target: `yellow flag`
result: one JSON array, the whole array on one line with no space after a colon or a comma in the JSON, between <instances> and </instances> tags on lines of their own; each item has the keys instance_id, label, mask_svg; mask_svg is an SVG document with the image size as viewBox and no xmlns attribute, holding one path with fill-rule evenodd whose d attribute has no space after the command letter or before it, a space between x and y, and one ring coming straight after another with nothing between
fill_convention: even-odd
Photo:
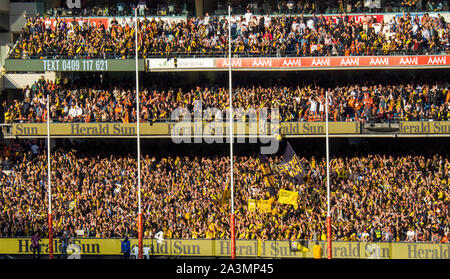
<instances>
[{"instance_id":1,"label":"yellow flag","mask_svg":"<svg viewBox=\"0 0 450 279\"><path fill-rule=\"evenodd\" d=\"M257 206L258 210L262 213L271 213L272 211L271 199L267 200L265 200L261 199L257 201Z\"/></svg>"},{"instance_id":2,"label":"yellow flag","mask_svg":"<svg viewBox=\"0 0 450 279\"><path fill-rule=\"evenodd\" d=\"M305 244L300 241L294 241L292 244L292 246L296 246L295 249L300 252L306 252L311 251L306 247L303 245Z\"/></svg>"},{"instance_id":3,"label":"yellow flag","mask_svg":"<svg viewBox=\"0 0 450 279\"><path fill-rule=\"evenodd\" d=\"M278 202L282 204L289 204L293 205L296 210L298 207L297 199L298 197L298 192L290 191L281 189L279 192L279 197Z\"/></svg>"},{"instance_id":4,"label":"yellow flag","mask_svg":"<svg viewBox=\"0 0 450 279\"><path fill-rule=\"evenodd\" d=\"M255 212L256 210L256 200L254 199L248 199L248 208L249 212Z\"/></svg>"}]
</instances>

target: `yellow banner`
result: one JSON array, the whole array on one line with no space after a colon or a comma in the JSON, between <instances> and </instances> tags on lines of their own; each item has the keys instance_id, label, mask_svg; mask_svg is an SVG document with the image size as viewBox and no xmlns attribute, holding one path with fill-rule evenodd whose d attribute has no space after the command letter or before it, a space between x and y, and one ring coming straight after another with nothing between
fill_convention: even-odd
<instances>
[{"instance_id":1,"label":"yellow banner","mask_svg":"<svg viewBox=\"0 0 450 279\"><path fill-rule=\"evenodd\" d=\"M279 127L281 135L326 135L326 122L281 122ZM360 122L329 122L329 134L360 134ZM273 125L272 130L276 128Z\"/></svg>"},{"instance_id":2,"label":"yellow banner","mask_svg":"<svg viewBox=\"0 0 450 279\"><path fill-rule=\"evenodd\" d=\"M154 123L140 123L140 131L143 136L170 136L174 135L183 136L202 136L207 137L216 136L226 136L228 129L228 123L224 122L205 122L195 123L158 122ZM323 122L282 122L278 125L270 123L264 126L242 122L236 122L234 125L234 134L246 136L265 136L279 134L283 136L304 136L325 135L326 131L326 124ZM89 136L93 137L114 136L135 136L137 131L135 123L50 123L50 132L52 136L75 136L84 137ZM390 133L403 135L414 134L450 134L450 121L401 121L399 124L399 131ZM14 123L12 126L11 136L19 137L46 136L47 132L46 123ZM329 122L329 135L344 135L361 134L361 129L360 122Z\"/></svg>"},{"instance_id":3,"label":"yellow banner","mask_svg":"<svg viewBox=\"0 0 450 279\"><path fill-rule=\"evenodd\" d=\"M256 210L256 200L254 199L248 199L248 211L251 212L255 212Z\"/></svg>"},{"instance_id":4,"label":"yellow banner","mask_svg":"<svg viewBox=\"0 0 450 279\"><path fill-rule=\"evenodd\" d=\"M399 127L399 133L402 134L450 134L450 121L431 121L433 122L427 121L401 121Z\"/></svg>"},{"instance_id":5,"label":"yellow banner","mask_svg":"<svg viewBox=\"0 0 450 279\"><path fill-rule=\"evenodd\" d=\"M358 242L344 242L334 241L332 245L332 258L355 259L450 259L450 244L404 243ZM144 247L148 247L149 255L160 256L186 256L229 257L231 253L231 244L229 240L194 239L190 240L167 239L159 243L155 240L144 239L143 243ZM236 253L238 257L286 258L312 258L314 241L306 241L304 246L310 248L302 251L293 250L291 241L276 241L236 240ZM122 239L96 239L78 238L73 241L77 245L81 257L88 255L121 255L120 248ZM31 238L0 238L0 254L32 254L31 245ZM48 254L48 239L42 239L42 245L41 254ZM54 239L54 252L56 256L60 253L59 240ZM138 244L137 239L130 239L132 251ZM326 257L326 242L320 242L323 252L323 257Z\"/></svg>"},{"instance_id":6,"label":"yellow banner","mask_svg":"<svg viewBox=\"0 0 450 279\"><path fill-rule=\"evenodd\" d=\"M298 204L297 200L298 196L298 192L285 190L284 189L280 189L279 193L279 197L278 202L282 204L289 204L293 205L296 210L298 208Z\"/></svg>"},{"instance_id":7,"label":"yellow banner","mask_svg":"<svg viewBox=\"0 0 450 279\"><path fill-rule=\"evenodd\" d=\"M136 136L136 124L132 123L50 123L50 134L53 136L79 136L83 137L88 136L96 136L100 137L105 136ZM12 131L12 135L17 137L26 136L43 136L47 135L47 127L45 123L19 123L13 124ZM170 135L169 125L166 123L154 123L152 126L150 123L140 124L142 135Z\"/></svg>"},{"instance_id":8,"label":"yellow banner","mask_svg":"<svg viewBox=\"0 0 450 279\"><path fill-rule=\"evenodd\" d=\"M259 199L261 200L257 200L257 206L258 210L262 213L271 213L272 211L272 200L265 200Z\"/></svg>"},{"instance_id":9,"label":"yellow banner","mask_svg":"<svg viewBox=\"0 0 450 279\"><path fill-rule=\"evenodd\" d=\"M199 135L207 137L212 136L226 136L229 124L225 122L206 122L194 123L159 122L155 123L140 123L140 133L144 136L190 136ZM92 137L115 136L135 136L137 131L135 123L50 123L50 134L53 136L67 136ZM236 122L234 125L234 135L262 135L264 136L278 134L276 129L279 128L281 135L325 135L325 123L319 122L285 122L278 125L268 124L265 127L243 122ZM47 130L46 123L14 123L12 126L12 136L18 137L47 136ZM341 122L332 122L329 127L330 134L354 134L360 132L359 123Z\"/></svg>"}]
</instances>

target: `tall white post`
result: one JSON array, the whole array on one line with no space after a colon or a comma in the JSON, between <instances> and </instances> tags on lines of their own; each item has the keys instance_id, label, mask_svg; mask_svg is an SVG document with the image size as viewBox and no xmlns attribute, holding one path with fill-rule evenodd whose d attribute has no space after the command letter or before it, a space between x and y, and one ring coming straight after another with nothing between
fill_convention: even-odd
<instances>
[{"instance_id":1,"label":"tall white post","mask_svg":"<svg viewBox=\"0 0 450 279\"><path fill-rule=\"evenodd\" d=\"M234 199L234 177L233 146L234 127L233 126L233 105L232 100L233 102L232 85L232 72L231 49L231 7L229 4L228 9L228 28L229 26L228 35L228 43L229 47L228 51L229 73L229 122L230 129L229 127L230 135L229 133L230 141L230 180L231 202L231 223L230 221L231 227L231 258L235 260L236 254L236 249L235 222Z\"/></svg>"},{"instance_id":2,"label":"tall white post","mask_svg":"<svg viewBox=\"0 0 450 279\"><path fill-rule=\"evenodd\" d=\"M142 221L141 196L141 162L140 157L141 153L140 148L140 109L139 104L140 106L139 89L139 82L138 47L138 31L139 27L138 25L137 10L136 6L135 13L135 53L136 87L136 107L137 139L137 170L138 192L138 255L139 259L142 259L143 251L143 247L142 238L143 234Z\"/></svg>"},{"instance_id":3,"label":"tall white post","mask_svg":"<svg viewBox=\"0 0 450 279\"><path fill-rule=\"evenodd\" d=\"M51 91L47 92L47 154L48 164L47 168L48 182L48 225L49 247L49 259L53 259L53 235L52 208L52 202L51 179L51 161L50 132L50 94L51 96L50 92Z\"/></svg>"},{"instance_id":4,"label":"tall white post","mask_svg":"<svg viewBox=\"0 0 450 279\"><path fill-rule=\"evenodd\" d=\"M327 184L327 253L328 259L332 259L332 252L331 231L331 222L330 201L330 175L329 154L329 134L328 113L329 102L328 89L326 92L326 106L325 110L326 126L326 149L327 179L326 178Z\"/></svg>"}]
</instances>

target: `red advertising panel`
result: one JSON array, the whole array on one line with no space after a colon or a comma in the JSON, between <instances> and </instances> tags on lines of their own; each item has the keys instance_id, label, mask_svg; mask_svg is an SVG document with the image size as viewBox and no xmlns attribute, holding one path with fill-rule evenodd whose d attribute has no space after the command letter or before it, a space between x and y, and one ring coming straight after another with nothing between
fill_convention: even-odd
<instances>
[{"instance_id":1,"label":"red advertising panel","mask_svg":"<svg viewBox=\"0 0 450 279\"><path fill-rule=\"evenodd\" d=\"M264 68L268 69L273 68L335 68L368 67L394 67L446 65L450 64L449 56L445 55L430 55L426 56L359 56L337 57L318 57L274 58L232 58L232 68ZM229 65L227 58L217 58L215 62L216 68L227 68Z\"/></svg>"},{"instance_id":2,"label":"red advertising panel","mask_svg":"<svg viewBox=\"0 0 450 279\"><path fill-rule=\"evenodd\" d=\"M101 18L102 17L96 18L92 18L88 17L82 18L75 18L61 17L60 19L68 23L69 27L71 25L73 21L77 21L79 25L86 23L91 24L89 25L99 26L102 22L106 29L109 25L109 19L105 17ZM56 19L54 18L47 19L51 21L51 27L53 30L56 26Z\"/></svg>"},{"instance_id":3,"label":"red advertising panel","mask_svg":"<svg viewBox=\"0 0 450 279\"><path fill-rule=\"evenodd\" d=\"M375 18L377 23L381 23L383 20L385 15L379 14L371 15L373 14L368 15L364 14L359 14L361 15L348 15L348 19L350 20L354 19L357 22L359 22L363 20L367 17L370 17ZM327 19L327 21L331 19L332 20L336 23L338 18L342 16L322 16Z\"/></svg>"}]
</instances>

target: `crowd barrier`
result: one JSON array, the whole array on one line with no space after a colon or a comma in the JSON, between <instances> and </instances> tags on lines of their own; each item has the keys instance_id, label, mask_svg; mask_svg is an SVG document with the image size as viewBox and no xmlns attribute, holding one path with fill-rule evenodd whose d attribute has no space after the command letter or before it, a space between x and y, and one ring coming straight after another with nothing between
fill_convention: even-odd
<instances>
[{"instance_id":1,"label":"crowd barrier","mask_svg":"<svg viewBox=\"0 0 450 279\"><path fill-rule=\"evenodd\" d=\"M441 136L450 134L450 121L400 121L396 123L373 123L351 122L329 122L329 135L334 136L394 135L403 136L417 136L432 135ZM162 138L173 137L227 137L229 122L190 122L186 123L176 122L140 123L140 135L144 137L158 137ZM251 137L271 137L280 135L284 137L295 137L324 136L326 132L326 122L282 122L278 125L274 123L266 123L265 127L255 123L243 122L234 122L234 136ZM50 123L50 136L55 137L135 137L137 132L136 123ZM2 124L2 134L6 138L47 137L47 123L13 123L11 124Z\"/></svg>"},{"instance_id":2,"label":"crowd barrier","mask_svg":"<svg viewBox=\"0 0 450 279\"><path fill-rule=\"evenodd\" d=\"M350 259L450 259L450 244L414 243L397 242L393 243L379 242L354 242L336 241L332 243L333 258ZM150 257L154 256L175 257L231 257L231 241L224 239L167 239L160 241L153 239L143 239L144 253ZM244 258L312 258L314 241L286 241L236 240L236 256ZM75 254L82 256L121 255L121 239L75 238L69 247L68 256ZM0 254L17 255L32 255L31 244L31 238L0 238ZM42 239L41 254L48 254L48 239ZM54 254L60 254L60 243L59 239L54 239ZM130 239L131 249L135 251L138 244L138 239ZM322 247L323 257L326 257L326 241L318 242ZM298 249L300 242L306 249Z\"/></svg>"},{"instance_id":3,"label":"crowd barrier","mask_svg":"<svg viewBox=\"0 0 450 279\"><path fill-rule=\"evenodd\" d=\"M340 69L344 70L371 69L409 69L448 68L450 64L449 54L444 53L433 55L409 55L377 56L343 56L321 57L248 57L234 54L231 63L233 70L240 71L256 71L267 70L271 71L290 70L300 71L305 70L327 70ZM12 59L5 59L5 68L7 72L45 72L49 71L62 72L109 72L126 71L130 72L136 70L136 59L93 59L74 56L70 58ZM225 54L220 58L180 58L175 54L166 58L150 58L138 60L138 70L150 72L157 71L227 71L229 66L229 60Z\"/></svg>"}]
</instances>

